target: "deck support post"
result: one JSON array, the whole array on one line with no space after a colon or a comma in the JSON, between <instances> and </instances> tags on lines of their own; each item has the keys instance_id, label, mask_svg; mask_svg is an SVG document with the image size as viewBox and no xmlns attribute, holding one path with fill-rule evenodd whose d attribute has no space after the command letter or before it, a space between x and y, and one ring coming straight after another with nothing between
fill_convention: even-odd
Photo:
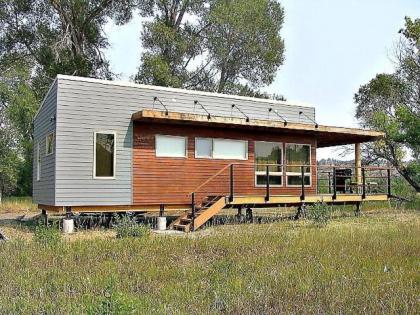
<instances>
[{"instance_id":1,"label":"deck support post","mask_svg":"<svg viewBox=\"0 0 420 315\"><path fill-rule=\"evenodd\" d=\"M242 217L242 205L239 205L237 209L238 213L237 211L237 217L240 217L238 218Z\"/></svg>"},{"instance_id":2,"label":"deck support post","mask_svg":"<svg viewBox=\"0 0 420 315\"><path fill-rule=\"evenodd\" d=\"M46 227L48 226L48 215L46 210L44 209L41 210L41 215L43 222Z\"/></svg>"},{"instance_id":3,"label":"deck support post","mask_svg":"<svg viewBox=\"0 0 420 315\"><path fill-rule=\"evenodd\" d=\"M362 167L361 162L361 144L359 143L355 143L355 155L354 160L355 166L354 164L355 170L355 174L357 186L358 188L362 184L361 167Z\"/></svg>"},{"instance_id":4,"label":"deck support post","mask_svg":"<svg viewBox=\"0 0 420 315\"><path fill-rule=\"evenodd\" d=\"M356 202L356 206L355 215L356 217L360 216L361 208L361 202Z\"/></svg>"},{"instance_id":5,"label":"deck support post","mask_svg":"<svg viewBox=\"0 0 420 315\"><path fill-rule=\"evenodd\" d=\"M253 212L251 208L249 206L246 210L246 217L247 221L252 221L253 219Z\"/></svg>"},{"instance_id":6,"label":"deck support post","mask_svg":"<svg viewBox=\"0 0 420 315\"><path fill-rule=\"evenodd\" d=\"M164 216L165 207L163 203L162 205L161 203L159 211L159 216L162 217Z\"/></svg>"},{"instance_id":7,"label":"deck support post","mask_svg":"<svg viewBox=\"0 0 420 315\"><path fill-rule=\"evenodd\" d=\"M65 218L67 219L71 219L72 215L72 210L70 206L66 206L65 209Z\"/></svg>"},{"instance_id":8,"label":"deck support post","mask_svg":"<svg viewBox=\"0 0 420 315\"><path fill-rule=\"evenodd\" d=\"M391 191L391 171L389 167L387 170L387 193L389 199L392 196Z\"/></svg>"},{"instance_id":9,"label":"deck support post","mask_svg":"<svg viewBox=\"0 0 420 315\"><path fill-rule=\"evenodd\" d=\"M294 217L294 220L298 220L299 218L307 216L306 215L306 207L305 203L302 203L297 209L297 211Z\"/></svg>"}]
</instances>

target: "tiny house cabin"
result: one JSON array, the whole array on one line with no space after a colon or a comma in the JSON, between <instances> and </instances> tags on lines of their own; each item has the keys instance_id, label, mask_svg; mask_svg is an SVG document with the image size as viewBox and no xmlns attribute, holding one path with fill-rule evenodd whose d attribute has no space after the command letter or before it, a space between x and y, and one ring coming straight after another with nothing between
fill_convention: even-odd
<instances>
[{"instance_id":1,"label":"tiny house cabin","mask_svg":"<svg viewBox=\"0 0 420 315\"><path fill-rule=\"evenodd\" d=\"M173 225L186 231L197 228L214 215L226 207L276 206L281 204L302 205L319 201L331 203L350 202L359 203L366 200L386 200L389 195L389 171L360 165L360 143L374 141L382 136L380 132L358 129L317 125L314 107L287 102L119 82L59 75L50 88L34 120L33 200L45 211L77 212L128 211L186 211ZM355 166L344 169L334 166L317 166L317 148L355 144Z\"/></svg>"}]
</instances>

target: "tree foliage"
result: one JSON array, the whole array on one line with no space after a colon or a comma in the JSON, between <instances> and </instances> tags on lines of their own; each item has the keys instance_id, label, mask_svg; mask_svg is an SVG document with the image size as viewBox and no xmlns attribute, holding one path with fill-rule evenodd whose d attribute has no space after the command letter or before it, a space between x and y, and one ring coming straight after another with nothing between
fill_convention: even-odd
<instances>
[{"instance_id":1,"label":"tree foliage","mask_svg":"<svg viewBox=\"0 0 420 315\"><path fill-rule=\"evenodd\" d=\"M14 191L16 186L18 182L19 166L21 162L19 155L18 147L14 137L13 130L10 126L9 122L2 111L0 111L0 198L2 194L8 194Z\"/></svg>"},{"instance_id":2,"label":"tree foliage","mask_svg":"<svg viewBox=\"0 0 420 315\"><path fill-rule=\"evenodd\" d=\"M284 10L277 1L271 0L150 0L142 2L140 9L143 16L153 18L144 25L142 36L142 43L145 50L142 55L139 71L134 80L142 83L228 93L266 97L268 96L259 92L259 88L272 82L277 71L284 59L284 43L279 33L283 24Z\"/></svg>"},{"instance_id":3,"label":"tree foliage","mask_svg":"<svg viewBox=\"0 0 420 315\"><path fill-rule=\"evenodd\" d=\"M368 147L372 157L388 160L416 190L420 192L420 72L420 19L413 20L407 17L405 27L400 31L402 37L396 48L396 71L391 74L379 74L366 85L361 86L354 99L357 104L356 116L363 126L374 128L385 132L385 138Z\"/></svg>"},{"instance_id":4,"label":"tree foliage","mask_svg":"<svg viewBox=\"0 0 420 315\"><path fill-rule=\"evenodd\" d=\"M138 1L134 0L2 0L0 4L0 107L1 115L7 119L7 123L4 128L13 136L20 155L24 159L24 164L20 171L18 186L23 194L29 194L31 190L32 156L32 120L43 97L57 74L64 74L95 77L100 78L113 78L108 62L103 55L103 50L109 46L103 27L110 19L114 19L118 24L123 24L129 20ZM0 150L8 150L3 145Z\"/></svg>"}]
</instances>

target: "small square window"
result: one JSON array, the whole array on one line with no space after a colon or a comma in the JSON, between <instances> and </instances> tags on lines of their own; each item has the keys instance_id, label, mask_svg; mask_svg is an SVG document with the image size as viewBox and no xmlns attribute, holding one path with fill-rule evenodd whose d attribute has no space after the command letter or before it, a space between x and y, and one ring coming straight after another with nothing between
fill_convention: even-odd
<instances>
[{"instance_id":1,"label":"small square window","mask_svg":"<svg viewBox=\"0 0 420 315\"><path fill-rule=\"evenodd\" d=\"M195 141L195 157L198 158L211 158L212 156L213 146L213 142L211 138L196 138Z\"/></svg>"},{"instance_id":2,"label":"small square window","mask_svg":"<svg viewBox=\"0 0 420 315\"><path fill-rule=\"evenodd\" d=\"M156 153L156 157L186 157L187 151L186 153L187 137L178 136L160 135L156 135L155 139Z\"/></svg>"}]
</instances>

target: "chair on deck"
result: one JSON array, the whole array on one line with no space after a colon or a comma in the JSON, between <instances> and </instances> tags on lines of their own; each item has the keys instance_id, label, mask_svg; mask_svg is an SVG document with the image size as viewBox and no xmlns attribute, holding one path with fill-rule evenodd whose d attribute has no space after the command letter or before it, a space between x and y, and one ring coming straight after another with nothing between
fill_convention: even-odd
<instances>
[{"instance_id":1,"label":"chair on deck","mask_svg":"<svg viewBox=\"0 0 420 315\"><path fill-rule=\"evenodd\" d=\"M336 169L336 176L335 180L336 190L339 193L344 193L348 192L353 193L353 189L351 184L352 173L352 169L348 168L344 168L340 169Z\"/></svg>"}]
</instances>

